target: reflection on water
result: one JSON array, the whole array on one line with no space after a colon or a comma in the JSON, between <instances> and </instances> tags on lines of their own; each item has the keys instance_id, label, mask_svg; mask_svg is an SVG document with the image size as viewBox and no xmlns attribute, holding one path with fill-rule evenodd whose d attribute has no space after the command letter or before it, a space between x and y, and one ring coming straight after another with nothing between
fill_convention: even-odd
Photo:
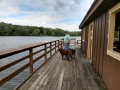
<instances>
[{"instance_id":1,"label":"reflection on water","mask_svg":"<svg viewBox=\"0 0 120 90\"><path fill-rule=\"evenodd\" d=\"M1 52L5 51L4 52L10 49L16 48L20 48L19 47L31 44L40 43L41 41L41 43L49 41L57 40L62 38L64 37L17 37L13 36L11 37L0 37L0 52ZM21 73L5 84L1 87L0 86L0 90L12 90L29 76L29 68L26 69ZM2 61L0 58L0 67L5 65L9 63L19 59L20 58L25 56L28 55L29 52L27 51L20 53L16 55L11 56L7 58L2 59ZM29 62L29 60L27 59L23 61L22 62L11 67L1 72L0 73L0 79L8 75L12 72L16 70ZM34 64L34 69L38 68L44 61L44 58L40 59L42 60L36 61L38 62ZM33 50L34 52L39 49L42 48L42 47L38 48L37 48ZM38 53L40 54L33 57L35 58L41 54L43 53ZM80 37L76 37L77 40L80 40Z\"/></svg>"}]
</instances>

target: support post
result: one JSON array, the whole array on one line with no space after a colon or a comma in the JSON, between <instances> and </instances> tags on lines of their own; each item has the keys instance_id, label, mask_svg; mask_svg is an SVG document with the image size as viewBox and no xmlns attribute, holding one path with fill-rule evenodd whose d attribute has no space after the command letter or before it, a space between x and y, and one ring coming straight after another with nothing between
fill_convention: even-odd
<instances>
[{"instance_id":1,"label":"support post","mask_svg":"<svg viewBox=\"0 0 120 90\"><path fill-rule=\"evenodd\" d=\"M33 49L31 49L33 48L29 49L29 53L30 57L29 57L30 69L30 74L34 73L33 72Z\"/></svg>"},{"instance_id":2,"label":"support post","mask_svg":"<svg viewBox=\"0 0 120 90\"><path fill-rule=\"evenodd\" d=\"M56 51L56 40L55 42L55 53Z\"/></svg>"},{"instance_id":3,"label":"support post","mask_svg":"<svg viewBox=\"0 0 120 90\"><path fill-rule=\"evenodd\" d=\"M64 41L63 43L63 39L61 39L61 47L63 47Z\"/></svg>"},{"instance_id":4,"label":"support post","mask_svg":"<svg viewBox=\"0 0 120 90\"><path fill-rule=\"evenodd\" d=\"M60 46L59 45L60 45L60 41L58 40L58 50Z\"/></svg>"},{"instance_id":5,"label":"support post","mask_svg":"<svg viewBox=\"0 0 120 90\"><path fill-rule=\"evenodd\" d=\"M44 47L45 49L45 60L47 60L47 44L43 45L46 47Z\"/></svg>"},{"instance_id":6,"label":"support post","mask_svg":"<svg viewBox=\"0 0 120 90\"><path fill-rule=\"evenodd\" d=\"M52 42L50 42L50 58L52 55Z\"/></svg>"}]
</instances>

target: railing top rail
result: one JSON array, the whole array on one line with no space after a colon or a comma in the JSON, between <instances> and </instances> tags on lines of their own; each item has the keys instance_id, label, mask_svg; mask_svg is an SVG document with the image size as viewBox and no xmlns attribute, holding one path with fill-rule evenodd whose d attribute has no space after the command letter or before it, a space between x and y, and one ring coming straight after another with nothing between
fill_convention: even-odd
<instances>
[{"instance_id":1,"label":"railing top rail","mask_svg":"<svg viewBox=\"0 0 120 90\"><path fill-rule=\"evenodd\" d=\"M52 43L56 41L57 41L59 40L56 40L52 41L43 43L31 44L21 47L17 48L18 49L13 49L5 51L0 53L0 59L13 55L27 50L41 46L47 44Z\"/></svg>"}]
</instances>

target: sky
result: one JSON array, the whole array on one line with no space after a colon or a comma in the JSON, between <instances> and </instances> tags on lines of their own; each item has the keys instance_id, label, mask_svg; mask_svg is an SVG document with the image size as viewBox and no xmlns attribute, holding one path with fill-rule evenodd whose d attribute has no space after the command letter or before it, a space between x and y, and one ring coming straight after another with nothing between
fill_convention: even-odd
<instances>
[{"instance_id":1,"label":"sky","mask_svg":"<svg viewBox=\"0 0 120 90\"><path fill-rule=\"evenodd\" d=\"M54 28L58 28L69 31L80 31L79 26L79 25L83 19L89 9L91 5L94 1L95 0L0 0L0 22L11 23L17 25L23 25L36 26L40 26Z\"/></svg>"}]
</instances>

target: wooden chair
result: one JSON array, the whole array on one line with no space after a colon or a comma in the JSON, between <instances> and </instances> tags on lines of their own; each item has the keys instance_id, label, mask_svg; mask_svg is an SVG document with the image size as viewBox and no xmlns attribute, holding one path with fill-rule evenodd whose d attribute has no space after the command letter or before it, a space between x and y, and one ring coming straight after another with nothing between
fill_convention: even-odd
<instances>
[{"instance_id":1,"label":"wooden chair","mask_svg":"<svg viewBox=\"0 0 120 90\"><path fill-rule=\"evenodd\" d=\"M75 48L76 44L76 38L71 38L70 41L70 46L71 48Z\"/></svg>"}]
</instances>

